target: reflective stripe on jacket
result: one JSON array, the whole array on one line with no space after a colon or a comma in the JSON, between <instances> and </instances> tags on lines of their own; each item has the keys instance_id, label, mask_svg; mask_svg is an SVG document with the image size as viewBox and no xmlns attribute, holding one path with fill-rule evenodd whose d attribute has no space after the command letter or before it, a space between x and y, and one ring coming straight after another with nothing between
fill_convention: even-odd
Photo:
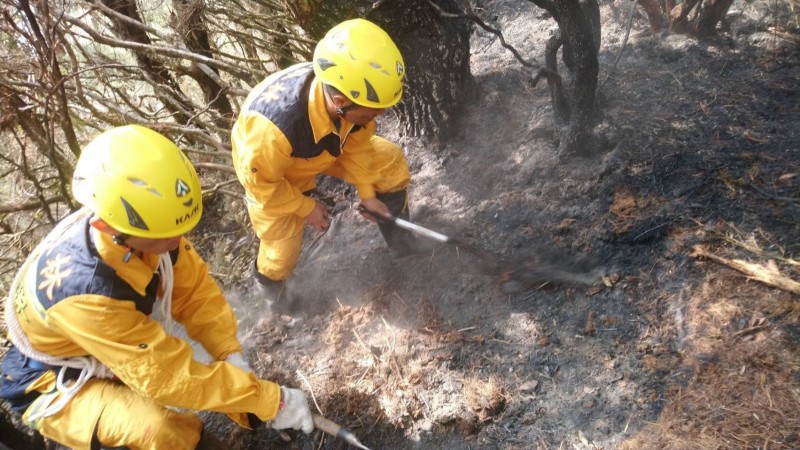
<instances>
[{"instance_id":1,"label":"reflective stripe on jacket","mask_svg":"<svg viewBox=\"0 0 800 450\"><path fill-rule=\"evenodd\" d=\"M62 357L92 355L104 364L129 388L162 404L175 407L231 413L252 413L262 420L269 420L276 414L280 398L280 387L224 362L204 364L194 361L190 343L166 333L160 323L150 317L159 292L158 255L133 256L127 263L123 261L126 250L112 241L109 235L95 231L85 219L76 223L40 255L31 255L20 270L25 271L14 297L15 313L32 346L41 352ZM172 296L172 316L179 323L183 324L189 336L201 344L214 359L221 360L231 353L242 351L236 336L236 322L233 312L208 272L207 266L184 237L172 253L174 285ZM32 386L37 390L41 386L25 367L25 358L5 358L2 365L3 378L0 387L0 397L9 398L27 392L25 402L32 401Z\"/></svg>"}]
</instances>

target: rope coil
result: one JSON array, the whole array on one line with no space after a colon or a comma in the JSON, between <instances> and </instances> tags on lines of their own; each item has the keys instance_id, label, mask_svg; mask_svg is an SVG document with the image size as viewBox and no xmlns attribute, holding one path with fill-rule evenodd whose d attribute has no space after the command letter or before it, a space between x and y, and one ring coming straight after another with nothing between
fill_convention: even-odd
<instances>
[{"instance_id":1,"label":"rope coil","mask_svg":"<svg viewBox=\"0 0 800 450\"><path fill-rule=\"evenodd\" d=\"M61 395L57 401L53 401L45 408L32 413L28 418L32 422L54 415L63 409L92 377L110 379L114 377L113 372L101 362L91 355L74 357L58 357L37 350L33 347L18 320L14 305L14 295L23 281L23 275L27 272L26 268L35 261L43 252L64 235L65 230L93 213L89 209L83 208L61 220L45 239L36 246L15 276L5 303L5 319L9 337L15 347L26 357L51 366L59 366L56 382L56 389ZM168 252L160 255L158 270L161 279L163 294L161 309L168 331L172 329L174 323L171 319L171 307L173 280L172 265ZM78 377L72 380L66 378L69 368L80 370Z\"/></svg>"}]
</instances>

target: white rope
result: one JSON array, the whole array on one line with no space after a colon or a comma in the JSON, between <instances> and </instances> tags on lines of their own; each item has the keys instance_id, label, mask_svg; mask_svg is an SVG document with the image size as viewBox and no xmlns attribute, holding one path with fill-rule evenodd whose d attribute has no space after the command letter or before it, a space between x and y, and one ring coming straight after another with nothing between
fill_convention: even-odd
<instances>
[{"instance_id":1,"label":"white rope","mask_svg":"<svg viewBox=\"0 0 800 450\"><path fill-rule=\"evenodd\" d=\"M160 313L163 327L168 334L174 335L175 322L172 317L171 311L172 303L172 292L174 283L172 262L169 253L165 252L160 255L157 271L158 271L160 278L162 290L162 294L160 306Z\"/></svg>"},{"instance_id":2,"label":"white rope","mask_svg":"<svg viewBox=\"0 0 800 450\"><path fill-rule=\"evenodd\" d=\"M49 248L53 243L62 238L66 229L92 214L90 210L83 208L61 220L49 234L33 251L25 261L22 267L15 276L5 303L5 319L9 337L16 348L26 357L53 366L60 366L56 382L56 389L62 394L58 401L49 405L43 410L33 414L28 418L32 422L59 412L92 377L110 378L114 376L110 370L95 358L91 356L63 358L38 351L32 346L18 320L14 303L14 296L23 282L23 277L41 254ZM66 374L69 367L80 371L78 376L71 385L67 385Z\"/></svg>"}]
</instances>

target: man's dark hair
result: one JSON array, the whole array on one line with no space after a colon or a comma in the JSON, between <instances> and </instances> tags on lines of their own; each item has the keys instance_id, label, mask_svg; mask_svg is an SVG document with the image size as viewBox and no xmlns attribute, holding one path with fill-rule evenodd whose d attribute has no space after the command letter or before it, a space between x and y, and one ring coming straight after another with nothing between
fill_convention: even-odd
<instances>
[{"instance_id":1,"label":"man's dark hair","mask_svg":"<svg viewBox=\"0 0 800 450\"><path fill-rule=\"evenodd\" d=\"M336 88L331 85L323 83L323 87L328 95L332 97L335 95L340 95L344 96L344 94Z\"/></svg>"}]
</instances>

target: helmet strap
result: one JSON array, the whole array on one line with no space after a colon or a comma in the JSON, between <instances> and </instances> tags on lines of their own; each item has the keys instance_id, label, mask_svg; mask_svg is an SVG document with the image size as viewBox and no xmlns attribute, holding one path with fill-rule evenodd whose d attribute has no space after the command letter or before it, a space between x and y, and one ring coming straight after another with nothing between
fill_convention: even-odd
<instances>
[{"instance_id":1,"label":"helmet strap","mask_svg":"<svg viewBox=\"0 0 800 450\"><path fill-rule=\"evenodd\" d=\"M123 263L128 263L131 258L133 253L133 249L124 242L132 236L124 234L119 234L111 236L114 243L121 246L125 248L126 252L123 258Z\"/></svg>"},{"instance_id":2,"label":"helmet strap","mask_svg":"<svg viewBox=\"0 0 800 450\"><path fill-rule=\"evenodd\" d=\"M345 119L345 114L350 111L358 108L361 106L355 103L351 103L353 104L347 106L341 107L334 105L334 111L341 119ZM333 104L333 97L337 95L344 97L344 95L338 92L336 89L329 85L323 83L323 91L328 101Z\"/></svg>"},{"instance_id":3,"label":"helmet strap","mask_svg":"<svg viewBox=\"0 0 800 450\"><path fill-rule=\"evenodd\" d=\"M360 105L353 103L352 104L344 107L337 107L336 110L337 114L341 116L352 110L362 107Z\"/></svg>"},{"instance_id":4,"label":"helmet strap","mask_svg":"<svg viewBox=\"0 0 800 450\"><path fill-rule=\"evenodd\" d=\"M114 243L125 248L126 252L123 258L123 262L127 264L131 258L134 250L124 242L132 236L123 233L115 234L117 232L103 220L95 216L90 221L91 226L101 232L108 234L110 234Z\"/></svg>"}]
</instances>

